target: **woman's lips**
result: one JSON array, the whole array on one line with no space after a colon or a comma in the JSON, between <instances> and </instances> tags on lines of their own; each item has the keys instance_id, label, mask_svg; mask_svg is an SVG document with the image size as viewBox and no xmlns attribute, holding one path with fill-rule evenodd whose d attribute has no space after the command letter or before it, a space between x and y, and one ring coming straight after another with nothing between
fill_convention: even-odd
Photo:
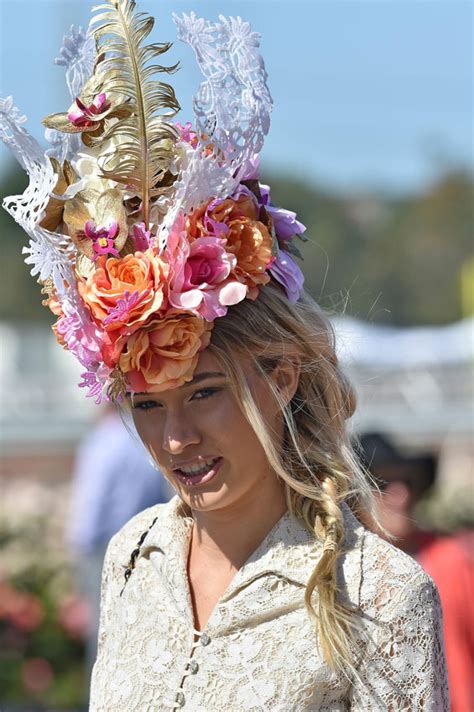
<instances>
[{"instance_id":1,"label":"woman's lips","mask_svg":"<svg viewBox=\"0 0 474 712\"><path fill-rule=\"evenodd\" d=\"M217 473L221 466L223 461L220 456L210 467L210 469L203 473L195 474L186 474L182 471L178 469L173 470L173 474L180 483L191 487L209 482Z\"/></svg>"}]
</instances>

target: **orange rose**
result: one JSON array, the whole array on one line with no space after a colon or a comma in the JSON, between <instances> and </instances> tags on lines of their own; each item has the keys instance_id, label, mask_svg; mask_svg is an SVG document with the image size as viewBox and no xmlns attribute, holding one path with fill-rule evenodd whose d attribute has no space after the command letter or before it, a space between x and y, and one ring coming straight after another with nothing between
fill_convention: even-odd
<instances>
[{"instance_id":1,"label":"orange rose","mask_svg":"<svg viewBox=\"0 0 474 712\"><path fill-rule=\"evenodd\" d=\"M237 264L232 273L239 281L247 285L251 290L270 281L270 275L266 271L273 260L272 249L273 241L268 229L262 222L244 219L232 221L229 225L230 231L227 237L226 251L235 255L237 259ZM256 296L249 293L249 297Z\"/></svg>"},{"instance_id":2,"label":"orange rose","mask_svg":"<svg viewBox=\"0 0 474 712\"><path fill-rule=\"evenodd\" d=\"M226 251L235 255L238 262L231 275L249 287L250 291L248 297L253 298L257 295L256 286L268 283L271 277L266 271L273 260L272 248L273 244L272 237L267 227L257 219L258 215L258 207L251 196L244 194L236 200L229 198L220 202L216 206L212 206L212 200L200 206L187 217L187 233L190 240L211 234L208 226L215 222L224 224L227 228L226 233L218 235L226 239Z\"/></svg>"},{"instance_id":3,"label":"orange rose","mask_svg":"<svg viewBox=\"0 0 474 712\"><path fill-rule=\"evenodd\" d=\"M107 332L116 332L116 337L120 334L130 334L145 323L150 316L160 311L164 306L165 297L163 291L168 268L165 262L149 249L144 252L136 252L121 258L99 256L96 262L97 268L87 279L78 282L78 287L81 297L88 306L94 318Z\"/></svg>"},{"instance_id":4,"label":"orange rose","mask_svg":"<svg viewBox=\"0 0 474 712\"><path fill-rule=\"evenodd\" d=\"M119 367L127 376L128 381L134 392L159 392L180 386L191 380L198 360L198 353L207 346L210 339L212 323L193 315L181 314L154 320L127 338L125 347L119 359Z\"/></svg>"},{"instance_id":5,"label":"orange rose","mask_svg":"<svg viewBox=\"0 0 474 712\"><path fill-rule=\"evenodd\" d=\"M213 202L212 199L193 210L187 219L187 234L190 239L209 235L209 231L206 227L204 220L206 216L219 223L223 223L227 224L231 221L246 218L253 220L257 220L257 206L251 196L245 195L241 195L237 201L230 198L221 201L214 207L212 207L208 210L209 205Z\"/></svg>"}]
</instances>

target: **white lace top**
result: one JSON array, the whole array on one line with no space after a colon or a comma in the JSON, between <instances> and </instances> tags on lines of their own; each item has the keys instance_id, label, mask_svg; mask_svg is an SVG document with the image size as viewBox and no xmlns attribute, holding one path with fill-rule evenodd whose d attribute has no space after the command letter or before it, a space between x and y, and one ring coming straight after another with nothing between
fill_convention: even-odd
<instances>
[{"instance_id":1,"label":"white lace top","mask_svg":"<svg viewBox=\"0 0 474 712\"><path fill-rule=\"evenodd\" d=\"M432 581L412 559L365 529L344 505L346 542L339 569L341 597L360 609L366 635L357 656L358 680L334 674L322 658L313 625L302 601L305 587L322 547L297 519L286 512L240 570L214 609L205 630L195 636L186 564L192 520L177 495L168 504L155 506L137 515L110 542L104 566L99 650L92 680L90 712L163 712L181 708L195 712L339 712L346 709L361 712L446 712L449 708L442 635L442 615L437 591ZM156 516L157 520L143 542L135 568L122 594L125 568L141 534L148 529Z\"/></svg>"}]
</instances>

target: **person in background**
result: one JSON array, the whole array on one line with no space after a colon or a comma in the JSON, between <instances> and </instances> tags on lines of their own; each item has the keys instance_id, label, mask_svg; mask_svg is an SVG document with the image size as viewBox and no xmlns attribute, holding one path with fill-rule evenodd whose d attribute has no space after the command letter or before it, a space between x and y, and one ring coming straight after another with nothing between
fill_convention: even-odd
<instances>
[{"instance_id":1,"label":"person in background","mask_svg":"<svg viewBox=\"0 0 474 712\"><path fill-rule=\"evenodd\" d=\"M108 403L104 408L98 421L90 430L79 446L74 462L70 518L66 536L76 564L79 592L88 605L90 616L86 647L86 666L89 678L96 655L100 602L100 582L104 555L110 539L133 515L154 504L167 502L173 494L173 490L161 473L147 458L144 448L138 444L126 430L116 409Z\"/></svg>"},{"instance_id":2,"label":"person in background","mask_svg":"<svg viewBox=\"0 0 474 712\"><path fill-rule=\"evenodd\" d=\"M407 456L399 452L386 437L378 433L367 433L360 438L361 459L376 481L380 489L377 499L377 520L395 545L416 558L437 585L442 603L444 619L444 633L452 712L473 712L474 708L474 529L464 529L449 536L421 529L414 516L415 506L434 484L436 480L437 461L433 455Z\"/></svg>"}]
</instances>

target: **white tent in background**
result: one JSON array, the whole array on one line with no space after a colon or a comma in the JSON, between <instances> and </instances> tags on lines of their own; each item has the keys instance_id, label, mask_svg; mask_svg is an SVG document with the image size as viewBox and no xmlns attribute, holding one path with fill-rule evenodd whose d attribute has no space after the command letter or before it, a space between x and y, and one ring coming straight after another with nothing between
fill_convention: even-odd
<instances>
[{"instance_id":1,"label":"white tent in background","mask_svg":"<svg viewBox=\"0 0 474 712\"><path fill-rule=\"evenodd\" d=\"M413 367L474 362L474 318L468 318L456 323L444 326L399 328L359 321L349 317L333 317L332 322L336 331L338 355L342 362L367 367L409 368Z\"/></svg>"}]
</instances>

